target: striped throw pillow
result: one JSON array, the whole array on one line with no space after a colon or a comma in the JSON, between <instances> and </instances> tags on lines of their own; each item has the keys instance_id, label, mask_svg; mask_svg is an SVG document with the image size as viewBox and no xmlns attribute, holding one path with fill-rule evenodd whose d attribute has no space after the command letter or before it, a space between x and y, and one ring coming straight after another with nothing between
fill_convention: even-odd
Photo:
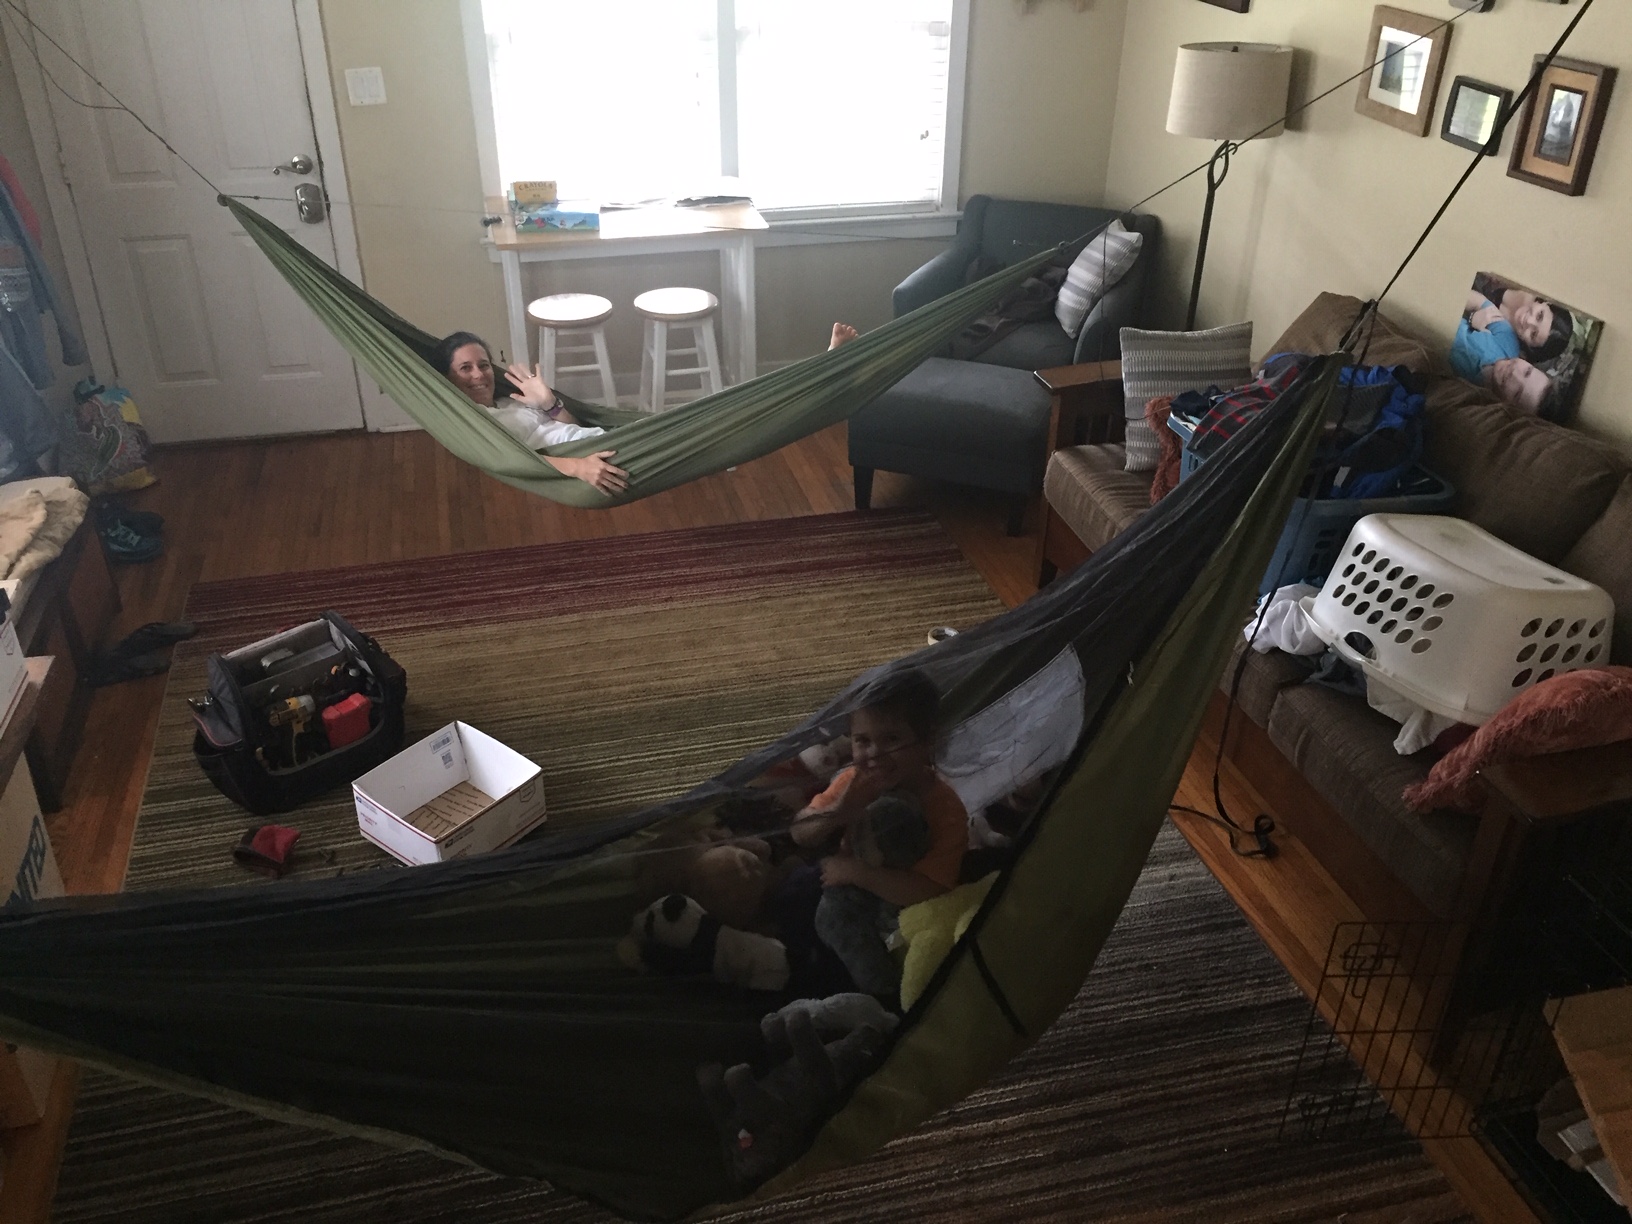
<instances>
[{"instance_id":1,"label":"striped throw pillow","mask_svg":"<svg viewBox=\"0 0 1632 1224\"><path fill-rule=\"evenodd\" d=\"M1086 246L1074 261L1058 294L1055 307L1056 316L1063 329L1074 339L1078 336L1088 315L1103 295L1116 285L1133 268L1142 247L1143 236L1124 227L1117 219Z\"/></svg>"},{"instance_id":2,"label":"striped throw pillow","mask_svg":"<svg viewBox=\"0 0 1632 1224\"><path fill-rule=\"evenodd\" d=\"M1147 400L1215 387L1229 389L1250 381L1253 325L1250 321L1196 332L1168 332L1123 328L1120 333L1122 372L1125 392L1126 446L1125 470L1131 472L1155 471L1160 459L1159 441L1144 416Z\"/></svg>"}]
</instances>

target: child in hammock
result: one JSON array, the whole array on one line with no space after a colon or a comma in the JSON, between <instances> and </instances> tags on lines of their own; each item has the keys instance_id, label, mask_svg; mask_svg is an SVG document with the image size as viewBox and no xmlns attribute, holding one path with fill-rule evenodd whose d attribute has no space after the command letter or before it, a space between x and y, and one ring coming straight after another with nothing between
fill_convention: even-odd
<instances>
[{"instance_id":1,"label":"child in hammock","mask_svg":"<svg viewBox=\"0 0 1632 1224\"><path fill-rule=\"evenodd\" d=\"M900 971L886 943L901 908L939 896L957 885L967 838L967 815L957 795L934 769L940 698L931 680L911 669L882 679L866 695L866 703L850 715L851 763L795 817L791 832L797 845L818 849L838 840L837 850L820 862L822 894L815 913L815 934L838 958L860 990L893 1000L899 989Z\"/></svg>"}]
</instances>

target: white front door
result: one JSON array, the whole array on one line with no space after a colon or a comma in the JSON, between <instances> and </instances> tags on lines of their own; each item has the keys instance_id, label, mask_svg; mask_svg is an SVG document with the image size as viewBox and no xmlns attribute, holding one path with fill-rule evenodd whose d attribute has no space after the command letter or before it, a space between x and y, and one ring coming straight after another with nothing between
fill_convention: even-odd
<instances>
[{"instance_id":1,"label":"white front door","mask_svg":"<svg viewBox=\"0 0 1632 1224\"><path fill-rule=\"evenodd\" d=\"M170 442L360 428L364 424L354 364L290 290L204 182L128 114L107 107L112 101L42 36L32 39L44 68L58 84L44 90L75 213L58 226L77 225L88 260L96 300L77 302L86 328L105 328L113 369L96 372L129 388L155 441ZM322 181L293 0L25 0L34 20L225 194L267 197L249 203L332 265L336 244L329 220L303 221L297 213L296 188L306 184L322 200ZM306 173L272 170L299 157L311 163ZM34 133L45 163L47 149L37 122Z\"/></svg>"}]
</instances>

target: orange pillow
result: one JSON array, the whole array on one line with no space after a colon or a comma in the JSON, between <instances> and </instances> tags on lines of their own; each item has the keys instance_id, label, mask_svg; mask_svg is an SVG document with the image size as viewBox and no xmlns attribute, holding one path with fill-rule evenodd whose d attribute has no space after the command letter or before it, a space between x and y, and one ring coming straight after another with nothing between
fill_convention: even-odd
<instances>
[{"instance_id":1,"label":"orange pillow","mask_svg":"<svg viewBox=\"0 0 1632 1224\"><path fill-rule=\"evenodd\" d=\"M1444 807L1477 812L1486 795L1477 773L1491 765L1550 753L1599 746L1632 738L1632 667L1616 666L1567 672L1536 685L1512 700L1457 748L1437 763L1426 780L1403 790L1404 803L1421 812Z\"/></svg>"}]
</instances>

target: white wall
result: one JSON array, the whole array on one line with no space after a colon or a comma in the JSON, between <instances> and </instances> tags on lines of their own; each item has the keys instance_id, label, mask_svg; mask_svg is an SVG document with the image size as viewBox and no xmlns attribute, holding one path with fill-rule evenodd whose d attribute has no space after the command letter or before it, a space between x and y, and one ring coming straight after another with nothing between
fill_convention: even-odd
<instances>
[{"instance_id":1,"label":"white wall","mask_svg":"<svg viewBox=\"0 0 1632 1224\"><path fill-rule=\"evenodd\" d=\"M1294 132L1242 149L1220 194L1210 239L1199 325L1253 318L1262 351L1322 288L1369 298L1379 292L1472 155L1438 138L1438 109L1431 135L1422 139L1362 116L1353 109L1358 86L1351 84L1307 112ZM1632 81L1623 79L1612 102L1586 196L1571 198L1506 177L1511 133L1500 157L1487 158L1384 304L1386 313L1448 344L1474 271L1498 271L1604 319L1604 334L1581 408L1581 428L1632 445L1632 318L1624 304L1632 277L1632 245L1626 241L1632 180ZM1128 10L1107 189L1110 200L1127 205L1210 155L1210 143L1164 133L1176 47L1185 42L1232 39L1288 43L1300 50L1294 101L1311 97L1363 65L1373 5L1359 0L1257 0L1244 16L1189 0L1139 0ZM1518 90L1526 79L1533 56L1546 50L1579 7L1503 0L1488 14L1468 14L1453 29L1438 102L1456 75L1465 74ZM1181 325L1205 191L1199 176L1149 206L1165 223L1158 306L1164 323ZM1599 0L1565 54L1632 68L1632 5ZM1407 5L1434 16L1454 13L1443 1Z\"/></svg>"}]
</instances>

